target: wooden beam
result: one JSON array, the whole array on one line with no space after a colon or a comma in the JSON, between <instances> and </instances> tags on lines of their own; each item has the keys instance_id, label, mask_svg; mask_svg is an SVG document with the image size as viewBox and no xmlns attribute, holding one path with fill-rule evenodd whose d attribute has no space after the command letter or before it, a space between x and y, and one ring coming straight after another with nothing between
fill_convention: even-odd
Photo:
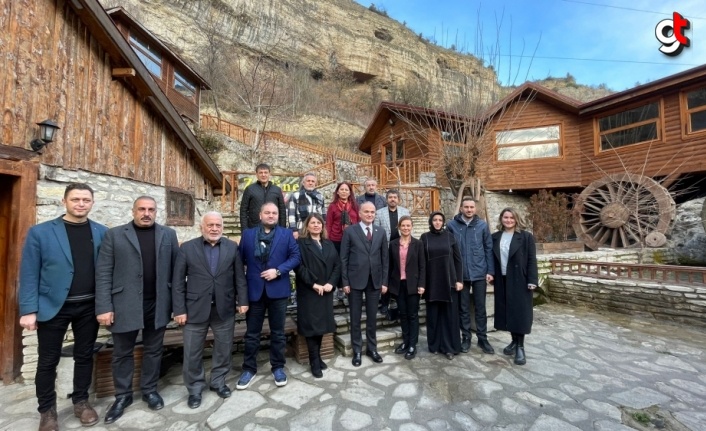
<instances>
[{"instance_id":1,"label":"wooden beam","mask_svg":"<svg viewBox=\"0 0 706 431\"><path fill-rule=\"evenodd\" d=\"M131 68L113 68L112 71L112 75L114 78L127 77L135 77L136 73L135 69Z\"/></svg>"}]
</instances>

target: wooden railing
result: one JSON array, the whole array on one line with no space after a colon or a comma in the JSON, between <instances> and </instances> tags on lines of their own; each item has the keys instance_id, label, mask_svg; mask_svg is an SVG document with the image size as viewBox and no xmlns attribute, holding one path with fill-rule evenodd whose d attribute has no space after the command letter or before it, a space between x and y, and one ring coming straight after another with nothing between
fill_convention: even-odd
<instances>
[{"instance_id":1,"label":"wooden railing","mask_svg":"<svg viewBox=\"0 0 706 431\"><path fill-rule=\"evenodd\" d=\"M670 265L638 264L632 264L608 262L584 261L554 259L550 261L553 274L584 276L607 279L625 279L635 281L645 281L669 284L706 286L706 268Z\"/></svg>"},{"instance_id":2,"label":"wooden railing","mask_svg":"<svg viewBox=\"0 0 706 431\"><path fill-rule=\"evenodd\" d=\"M409 159L396 162L368 164L362 164L356 167L356 173L358 177L370 177L377 178L380 185L387 185L394 184L401 185L418 183L422 172L434 172L432 161L428 159L417 158L419 159Z\"/></svg>"},{"instance_id":3,"label":"wooden railing","mask_svg":"<svg viewBox=\"0 0 706 431\"><path fill-rule=\"evenodd\" d=\"M427 217L434 211L440 210L441 206L440 193L438 189L434 188L406 186L389 186L387 187L383 186L378 188L378 193L384 196L389 189L394 189L399 191L400 195L400 200L399 205L408 209L412 216L423 216ZM365 192L363 185L358 183L352 183L356 197Z\"/></svg>"},{"instance_id":4,"label":"wooden railing","mask_svg":"<svg viewBox=\"0 0 706 431\"><path fill-rule=\"evenodd\" d=\"M310 143L278 132L270 131L263 131L261 134L261 141L262 149L267 149L267 140L270 139L282 142L292 147L326 157L329 156L333 158L358 163L370 163L370 156L365 154L361 154L341 149L332 149ZM201 114L201 127L210 130L216 131L245 144L250 146L254 146L256 142L257 136L256 132L238 125L229 122L208 114Z\"/></svg>"}]
</instances>

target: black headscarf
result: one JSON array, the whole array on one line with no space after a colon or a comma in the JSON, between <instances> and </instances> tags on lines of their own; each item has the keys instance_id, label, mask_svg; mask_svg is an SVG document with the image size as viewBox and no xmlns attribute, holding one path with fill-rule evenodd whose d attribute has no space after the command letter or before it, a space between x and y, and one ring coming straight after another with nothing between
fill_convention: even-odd
<instances>
[{"instance_id":1,"label":"black headscarf","mask_svg":"<svg viewBox=\"0 0 706 431\"><path fill-rule=\"evenodd\" d=\"M430 216L428 221L429 227L429 231L434 234L438 234L442 233L445 229L445 217L443 213L439 211L434 211ZM433 218L437 215L441 215L443 222L441 229L435 229L432 222Z\"/></svg>"}]
</instances>

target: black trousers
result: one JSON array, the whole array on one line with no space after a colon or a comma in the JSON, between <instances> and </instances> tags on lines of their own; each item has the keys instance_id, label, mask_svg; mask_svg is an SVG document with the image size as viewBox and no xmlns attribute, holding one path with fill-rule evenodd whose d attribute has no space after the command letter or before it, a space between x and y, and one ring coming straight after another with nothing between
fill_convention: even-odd
<instances>
[{"instance_id":1,"label":"black trousers","mask_svg":"<svg viewBox=\"0 0 706 431\"><path fill-rule=\"evenodd\" d=\"M419 326L418 314L420 306L420 294L407 294L407 284L406 280L402 280L400 286L400 292L396 299L399 312L399 316L403 339L403 343L414 348L418 344Z\"/></svg>"},{"instance_id":2,"label":"black trousers","mask_svg":"<svg viewBox=\"0 0 706 431\"><path fill-rule=\"evenodd\" d=\"M351 289L349 295L349 301L351 324L351 341L354 353L362 353L362 334L361 325L363 301L363 296L365 296L366 317L366 327L367 351L376 351L376 337L377 311L380 292L374 288L371 277L369 279L366 288L362 290Z\"/></svg>"},{"instance_id":3,"label":"black trousers","mask_svg":"<svg viewBox=\"0 0 706 431\"><path fill-rule=\"evenodd\" d=\"M156 306L154 302L143 303L143 327L142 331L143 353L140 388L143 394L156 391L159 377L163 348L163 340L166 327L154 328ZM133 393L132 383L134 371L134 350L139 330L112 334L114 346L111 364L116 397Z\"/></svg>"},{"instance_id":4,"label":"black trousers","mask_svg":"<svg viewBox=\"0 0 706 431\"><path fill-rule=\"evenodd\" d=\"M465 280L463 289L460 293L459 309L459 313L461 332L463 338L471 339L471 331L475 330L478 339L487 339L487 322L486 303L487 281L485 279L472 281ZM472 316L474 321L475 325L472 324Z\"/></svg>"},{"instance_id":5,"label":"black trousers","mask_svg":"<svg viewBox=\"0 0 706 431\"><path fill-rule=\"evenodd\" d=\"M37 331L38 343L38 360L35 380L38 403L38 410L41 414L56 405L56 394L55 389L56 371L61 355L62 346L69 324L71 324L74 336L74 348L73 353L74 367L72 400L74 404L88 399L88 391L91 385L93 370L93 351L99 326L95 314L95 302L91 300L86 302L65 303L54 318L44 322L39 322Z\"/></svg>"}]
</instances>

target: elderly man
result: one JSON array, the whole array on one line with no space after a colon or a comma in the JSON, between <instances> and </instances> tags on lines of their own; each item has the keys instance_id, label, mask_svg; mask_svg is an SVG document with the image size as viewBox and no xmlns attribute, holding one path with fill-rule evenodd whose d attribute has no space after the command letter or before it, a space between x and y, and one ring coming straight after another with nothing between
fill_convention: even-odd
<instances>
[{"instance_id":1,"label":"elderly man","mask_svg":"<svg viewBox=\"0 0 706 431\"><path fill-rule=\"evenodd\" d=\"M37 330L38 358L35 382L38 401L38 410L41 416L39 431L58 430L55 386L56 370L60 360L62 345L70 323L74 337L73 357L74 361L73 391L71 395L74 415L79 418L82 426L91 426L99 422L99 417L88 401L93 369L93 350L99 326L95 318L95 262L106 227L87 218L94 204L93 191L87 184L73 183L66 187L62 201L66 212L62 216L34 226L29 230L23 249L19 286L20 326L29 331Z\"/></svg>"},{"instance_id":2,"label":"elderly man","mask_svg":"<svg viewBox=\"0 0 706 431\"><path fill-rule=\"evenodd\" d=\"M360 219L359 223L350 227L344 231L341 245L342 279L343 290L349 296L351 325L351 340L353 348L353 355L352 364L357 367L361 365L362 340L361 324L363 299L365 295L366 317L366 328L367 348L366 353L374 362L379 363L383 361L376 348L376 321L377 307L380 293L387 293L387 287L389 259L387 236L382 228L373 225L376 210L374 204L365 201L359 209Z\"/></svg>"},{"instance_id":3,"label":"elderly man","mask_svg":"<svg viewBox=\"0 0 706 431\"><path fill-rule=\"evenodd\" d=\"M299 232L305 219L312 213L316 213L321 214L324 219L326 219L326 207L323 195L316 189L317 181L317 176L313 173L308 173L303 176L300 189L290 194L288 200L288 217L289 227L293 232L294 239L298 239Z\"/></svg>"},{"instance_id":4,"label":"elderly man","mask_svg":"<svg viewBox=\"0 0 706 431\"><path fill-rule=\"evenodd\" d=\"M384 197L377 193L377 183L376 179L372 178L368 178L364 183L365 192L356 198L359 209L363 202L372 202L375 206L376 210L386 207L386 202Z\"/></svg>"},{"instance_id":5,"label":"elderly man","mask_svg":"<svg viewBox=\"0 0 706 431\"><path fill-rule=\"evenodd\" d=\"M183 362L183 378L189 394L187 405L194 410L201 405L202 393L206 386L203 358L204 345L209 328L213 330L214 340L209 389L217 393L220 398L227 398L231 396L231 389L224 383L231 368L236 304L239 313L246 312L248 308L247 289L243 264L235 242L223 237L223 218L219 212L208 212L203 217L201 223L202 236L186 242L182 245L176 261L172 283L174 319L178 324L183 326L184 351Z\"/></svg>"},{"instance_id":6,"label":"elderly man","mask_svg":"<svg viewBox=\"0 0 706 431\"><path fill-rule=\"evenodd\" d=\"M134 201L132 210L133 220L127 224L110 229L105 235L98 258L96 270L96 313L98 322L107 326L112 333L113 342L112 369L116 400L106 412L105 423L113 423L123 415L124 411L133 401L134 350L139 332L142 331L143 354L140 385L143 399L153 411L164 408L164 401L157 391L163 347L163 339L166 326L171 321L171 284L174 265L179 250L176 232L172 229L156 223L157 207L155 199L149 196L140 196Z\"/></svg>"},{"instance_id":7,"label":"elderly man","mask_svg":"<svg viewBox=\"0 0 706 431\"><path fill-rule=\"evenodd\" d=\"M242 390L249 386L257 373L257 354L259 349L263 322L267 313L271 333L270 344L270 364L276 387L287 385L287 377L284 370L285 360L286 336L284 330L287 304L291 289L289 273L300 264L300 252L296 241L288 230L278 226L278 207L272 203L266 203L261 207L260 218L260 226L244 231L238 248L247 269L246 273L249 308L246 314L247 329L244 341L245 345L243 370L235 389Z\"/></svg>"}]
</instances>

